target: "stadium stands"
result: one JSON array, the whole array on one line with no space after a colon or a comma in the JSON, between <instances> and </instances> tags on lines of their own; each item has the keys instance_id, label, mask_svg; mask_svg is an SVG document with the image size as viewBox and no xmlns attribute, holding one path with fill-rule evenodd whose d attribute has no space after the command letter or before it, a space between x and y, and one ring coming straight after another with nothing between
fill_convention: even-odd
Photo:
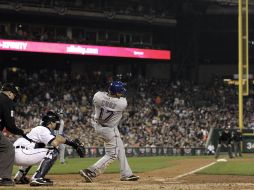
<instances>
[{"instance_id":1,"label":"stadium stands","mask_svg":"<svg viewBox=\"0 0 254 190\"><path fill-rule=\"evenodd\" d=\"M210 127L220 128L230 125L233 129L237 124L237 99L235 87L227 86L215 80L213 84L205 85L197 85L187 81L178 81L174 82L170 81L154 79L139 79L135 78L128 81L128 102L129 100L128 112L125 113L124 118L119 127L126 147L153 146L160 146L186 148L191 148L204 147ZM66 112L64 118L66 125L66 134L82 139L86 146L90 147L95 146L103 146L102 142L94 134L90 123L92 115L92 105L91 105L93 94L98 90L105 90L109 79L102 75L84 74L85 75L72 76L65 72L41 70L37 73L29 73L24 71L12 80L19 81L23 89L23 95L21 99L21 103L18 110L20 114L17 120L17 124L23 128L28 130L39 123L39 119L42 113L51 109L55 110L62 109ZM246 100L245 126L250 128L253 127L252 115L253 111L253 97Z\"/></svg>"}]
</instances>

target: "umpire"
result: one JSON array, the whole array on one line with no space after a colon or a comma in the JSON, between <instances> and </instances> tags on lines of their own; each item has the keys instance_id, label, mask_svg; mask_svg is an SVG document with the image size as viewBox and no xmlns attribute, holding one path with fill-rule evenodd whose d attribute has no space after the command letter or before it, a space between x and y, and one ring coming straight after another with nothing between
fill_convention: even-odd
<instances>
[{"instance_id":1,"label":"umpire","mask_svg":"<svg viewBox=\"0 0 254 190\"><path fill-rule=\"evenodd\" d=\"M228 150L228 152L229 158L233 158L232 153L232 135L228 128L226 127L222 132L219 137L219 141L218 145L216 149L215 158L217 159L219 157L221 148L223 146L227 148Z\"/></svg>"},{"instance_id":2,"label":"umpire","mask_svg":"<svg viewBox=\"0 0 254 190\"><path fill-rule=\"evenodd\" d=\"M238 153L240 157L242 157L241 148L242 137L242 133L240 129L236 129L238 130L234 131L233 137L233 141L234 149L235 157L239 156L238 155Z\"/></svg>"},{"instance_id":3,"label":"umpire","mask_svg":"<svg viewBox=\"0 0 254 190\"><path fill-rule=\"evenodd\" d=\"M15 100L17 100L19 95L19 89L14 84L10 83L6 83L2 86L0 94L0 186L11 186L15 185L11 178L13 168L15 153L13 145L2 133L4 128L6 128L11 134L26 136L23 130L16 127L15 122L14 116L15 104Z\"/></svg>"}]
</instances>

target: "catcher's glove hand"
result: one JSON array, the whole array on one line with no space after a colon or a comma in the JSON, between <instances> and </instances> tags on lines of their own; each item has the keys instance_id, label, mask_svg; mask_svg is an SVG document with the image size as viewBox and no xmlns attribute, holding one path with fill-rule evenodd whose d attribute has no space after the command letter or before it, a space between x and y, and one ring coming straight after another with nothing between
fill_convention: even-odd
<instances>
[{"instance_id":1,"label":"catcher's glove hand","mask_svg":"<svg viewBox=\"0 0 254 190\"><path fill-rule=\"evenodd\" d=\"M77 151L77 152L79 156L83 158L85 155L85 148L83 143L81 143L79 139L75 139L74 138L73 143L76 145L72 147Z\"/></svg>"}]
</instances>

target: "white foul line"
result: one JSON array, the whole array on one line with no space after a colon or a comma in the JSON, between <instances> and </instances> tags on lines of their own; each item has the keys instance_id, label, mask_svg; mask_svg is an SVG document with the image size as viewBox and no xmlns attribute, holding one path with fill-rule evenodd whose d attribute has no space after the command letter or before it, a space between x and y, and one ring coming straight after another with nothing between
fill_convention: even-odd
<instances>
[{"instance_id":1,"label":"white foul line","mask_svg":"<svg viewBox=\"0 0 254 190\"><path fill-rule=\"evenodd\" d=\"M216 162L217 164L216 160L215 162L213 162L200 168L199 168L187 173L179 175L173 178L175 180L176 180L183 177L197 172L211 166L215 164Z\"/></svg>"}]
</instances>

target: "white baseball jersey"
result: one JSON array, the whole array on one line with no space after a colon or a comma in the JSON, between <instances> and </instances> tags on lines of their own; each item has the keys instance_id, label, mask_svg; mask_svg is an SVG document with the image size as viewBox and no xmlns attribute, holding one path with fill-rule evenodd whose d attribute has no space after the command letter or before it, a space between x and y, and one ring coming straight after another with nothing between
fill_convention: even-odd
<instances>
[{"instance_id":1,"label":"white baseball jersey","mask_svg":"<svg viewBox=\"0 0 254 190\"><path fill-rule=\"evenodd\" d=\"M96 121L98 121L102 126L111 127L117 127L122 117L122 114L124 110L125 110L127 106L127 102L126 98L123 97L117 98L109 96L107 92L102 92L98 91L94 96L93 101L95 109L95 113L94 117Z\"/></svg>"},{"instance_id":2,"label":"white baseball jersey","mask_svg":"<svg viewBox=\"0 0 254 190\"><path fill-rule=\"evenodd\" d=\"M42 126L38 126L34 128L33 128L26 136L34 141L38 143L44 143L46 145L52 140L56 137L52 134L52 133L49 128ZM29 149L33 149L35 145L35 143L32 143L27 140L23 137L18 139L14 142L14 147L18 146L22 146L27 148Z\"/></svg>"},{"instance_id":3,"label":"white baseball jersey","mask_svg":"<svg viewBox=\"0 0 254 190\"><path fill-rule=\"evenodd\" d=\"M45 148L35 148L35 143L31 142L30 142L24 138L19 138L14 142L15 152L15 164L19 166L29 166L40 163L41 161L46 155L49 149ZM43 143L46 145L55 138L55 137L50 130L50 129L43 126L38 126L34 128L27 134L27 137L38 143Z\"/></svg>"}]
</instances>

